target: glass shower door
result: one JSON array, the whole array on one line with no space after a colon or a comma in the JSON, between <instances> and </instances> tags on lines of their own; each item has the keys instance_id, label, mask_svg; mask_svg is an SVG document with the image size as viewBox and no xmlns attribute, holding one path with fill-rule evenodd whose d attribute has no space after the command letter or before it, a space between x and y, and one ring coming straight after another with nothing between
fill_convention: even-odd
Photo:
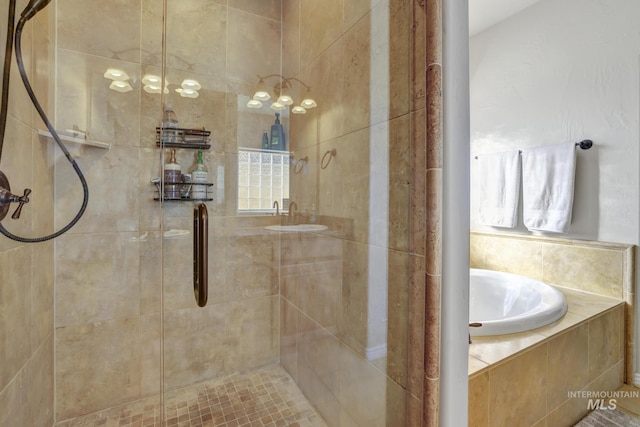
<instances>
[{"instance_id":1,"label":"glass shower door","mask_svg":"<svg viewBox=\"0 0 640 427\"><path fill-rule=\"evenodd\" d=\"M167 2L165 63L163 71L168 84L163 98L176 114L180 129L210 131L206 147L177 146L176 159L184 176L194 170L200 150L210 186L205 200L165 200L162 204L162 343L164 410L167 422L217 425L227 422L252 425L402 426L421 416L422 377L421 328L409 326L422 315L424 295L412 277L422 261L413 255L410 231L412 148L409 53L412 12L408 2L385 1L356 5L346 2L249 0L233 2ZM194 211L204 204L208 218L208 296L206 305L199 307L194 292ZM173 147L165 146L161 163L166 163Z\"/></svg>"}]
</instances>

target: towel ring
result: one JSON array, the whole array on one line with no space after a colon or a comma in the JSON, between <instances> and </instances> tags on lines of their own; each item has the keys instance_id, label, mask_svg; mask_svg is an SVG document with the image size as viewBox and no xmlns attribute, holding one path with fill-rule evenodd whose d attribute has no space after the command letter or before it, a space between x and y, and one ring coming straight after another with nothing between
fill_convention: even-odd
<instances>
[{"instance_id":1,"label":"towel ring","mask_svg":"<svg viewBox=\"0 0 640 427\"><path fill-rule=\"evenodd\" d=\"M308 163L308 156L305 156L305 157L297 161L295 166L294 168L294 172L295 174L299 174L304 168L304 165Z\"/></svg>"},{"instance_id":2,"label":"towel ring","mask_svg":"<svg viewBox=\"0 0 640 427\"><path fill-rule=\"evenodd\" d=\"M321 162L321 169L326 169L330 163L333 157L335 157L337 153L336 149L331 149L333 150L328 150L323 156ZM329 157L325 164L325 161L327 158L328 155Z\"/></svg>"}]
</instances>

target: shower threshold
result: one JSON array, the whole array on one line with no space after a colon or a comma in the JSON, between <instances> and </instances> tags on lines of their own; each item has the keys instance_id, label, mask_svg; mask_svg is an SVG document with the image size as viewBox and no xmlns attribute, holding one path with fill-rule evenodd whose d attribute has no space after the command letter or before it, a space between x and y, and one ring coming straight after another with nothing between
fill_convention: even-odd
<instances>
[{"instance_id":1,"label":"shower threshold","mask_svg":"<svg viewBox=\"0 0 640 427\"><path fill-rule=\"evenodd\" d=\"M159 397L151 397L57 423L55 427L74 427L78 426L105 427L115 426L120 427L203 427L207 426L236 427L271 426L276 427L327 427L326 423L306 399L289 374L281 366L269 366L243 373L236 373L226 377L190 386L166 393L165 424L160 423Z\"/></svg>"}]
</instances>

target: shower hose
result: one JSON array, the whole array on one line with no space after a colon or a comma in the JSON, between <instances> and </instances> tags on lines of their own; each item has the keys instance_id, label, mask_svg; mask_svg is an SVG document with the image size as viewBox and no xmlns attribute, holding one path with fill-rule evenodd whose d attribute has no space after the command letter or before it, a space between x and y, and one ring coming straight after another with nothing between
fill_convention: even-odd
<instances>
[{"instance_id":1,"label":"shower hose","mask_svg":"<svg viewBox=\"0 0 640 427\"><path fill-rule=\"evenodd\" d=\"M8 111L9 84L13 41L15 36L15 46L17 66L25 88L32 103L41 118L46 125L53 138L73 167L81 183L83 190L83 200L82 205L73 219L65 226L52 234L43 237L27 238L14 235L10 232L0 223L0 233L12 240L25 243L33 243L42 242L53 239L65 233L77 223L86 210L89 196L87 182L78 165L62 142L39 102L30 84L24 67L21 44L22 31L26 22L32 18L52 0L31 0L23 11L14 32L16 0L10 0L8 17L6 46L3 71L2 92L0 110L0 160L2 155Z\"/></svg>"}]
</instances>

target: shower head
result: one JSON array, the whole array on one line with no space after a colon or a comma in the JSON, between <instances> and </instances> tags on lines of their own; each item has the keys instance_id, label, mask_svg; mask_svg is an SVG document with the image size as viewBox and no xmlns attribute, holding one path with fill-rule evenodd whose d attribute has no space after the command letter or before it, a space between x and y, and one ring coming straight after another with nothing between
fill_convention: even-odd
<instances>
[{"instance_id":1,"label":"shower head","mask_svg":"<svg viewBox=\"0 0 640 427\"><path fill-rule=\"evenodd\" d=\"M31 0L27 6L21 14L21 17L26 20L30 19L34 16L51 2L51 0Z\"/></svg>"}]
</instances>

